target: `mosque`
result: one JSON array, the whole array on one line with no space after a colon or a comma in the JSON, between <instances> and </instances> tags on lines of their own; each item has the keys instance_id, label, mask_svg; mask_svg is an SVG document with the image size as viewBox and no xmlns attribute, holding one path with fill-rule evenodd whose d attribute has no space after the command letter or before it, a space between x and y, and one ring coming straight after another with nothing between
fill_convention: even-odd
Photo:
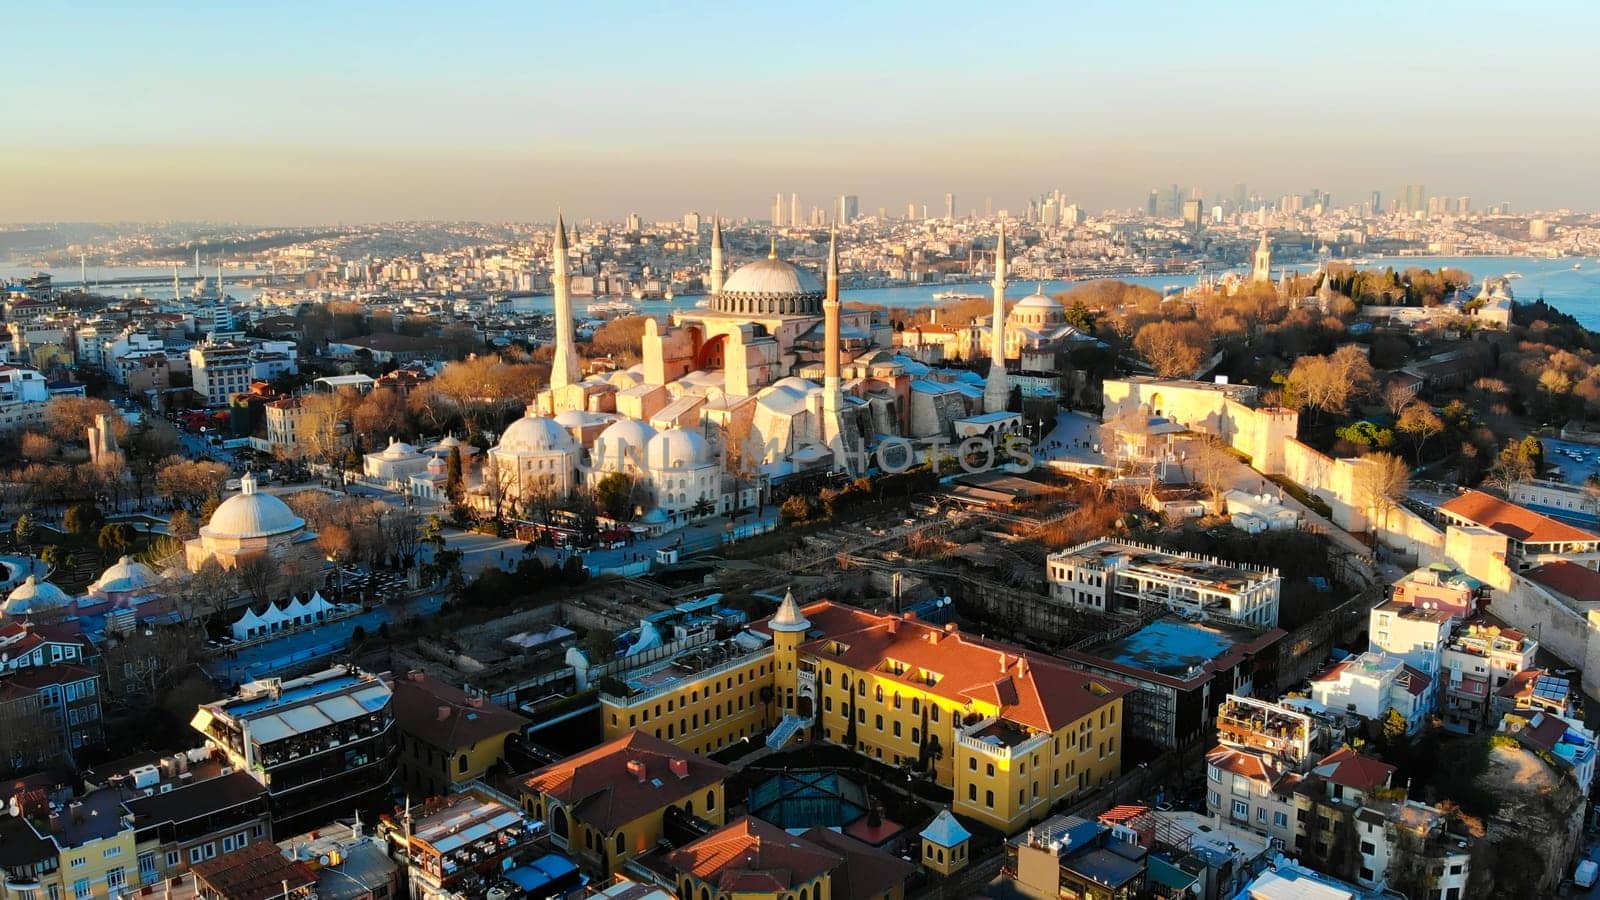
<instances>
[{"instance_id":1,"label":"mosque","mask_svg":"<svg viewBox=\"0 0 1600 900\"><path fill-rule=\"evenodd\" d=\"M261 554L272 555L280 564L311 560L315 555L316 533L307 529L305 521L299 517L278 497L258 491L255 475L247 471L241 478L241 492L220 503L196 537L184 542L185 567L192 572L197 571L208 561L213 559L224 569L235 569L241 562Z\"/></svg>"},{"instance_id":2,"label":"mosque","mask_svg":"<svg viewBox=\"0 0 1600 900\"><path fill-rule=\"evenodd\" d=\"M695 507L723 512L751 506L770 481L807 471L850 470L852 461L890 437L926 443L974 434L997 436L1021 431L1021 416L1008 410L1012 387L1006 371L1005 236L1001 229L993 287L997 330L988 378L967 371L935 368L895 352L890 324L881 313L842 307L837 240L831 238L824 279L779 257L775 243L766 258L746 264L725 277L725 251L720 220L713 223L709 296L704 309L674 311L666 325L648 319L641 343L642 363L625 370L584 377L574 335L565 226L559 218L551 255L557 333L550 385L488 453L498 480L513 493L529 491L564 493L619 472L630 475L649 492L647 507L659 524L676 523ZM1041 331L1064 324L1039 321Z\"/></svg>"}]
</instances>

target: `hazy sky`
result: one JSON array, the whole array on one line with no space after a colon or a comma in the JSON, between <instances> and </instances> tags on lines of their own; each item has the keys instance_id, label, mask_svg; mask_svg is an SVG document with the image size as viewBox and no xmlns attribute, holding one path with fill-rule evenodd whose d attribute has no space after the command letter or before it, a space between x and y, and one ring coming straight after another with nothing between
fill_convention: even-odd
<instances>
[{"instance_id":1,"label":"hazy sky","mask_svg":"<svg viewBox=\"0 0 1600 900\"><path fill-rule=\"evenodd\" d=\"M944 191L955 191L958 210L1022 206L1028 196L1056 187L1090 208L1136 206L1158 184L1228 190L1237 181L1270 196L1319 187L1345 201L1423 181L1431 192L1528 207L1600 208L1600 52L1600 3L1170 3L1127 2L955 3L445 2L141 2L14 2L0 7L0 123L0 221L208 218L280 224L413 218L545 219L558 201L577 217L676 216L688 209L767 217L773 192L799 192L803 208L854 192L866 211L918 202L942 210Z\"/></svg>"}]
</instances>

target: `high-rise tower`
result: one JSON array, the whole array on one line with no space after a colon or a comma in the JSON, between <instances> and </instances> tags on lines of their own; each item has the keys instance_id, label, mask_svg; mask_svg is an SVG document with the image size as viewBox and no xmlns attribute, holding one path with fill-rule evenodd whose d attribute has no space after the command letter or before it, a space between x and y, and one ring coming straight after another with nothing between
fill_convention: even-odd
<instances>
[{"instance_id":1,"label":"high-rise tower","mask_svg":"<svg viewBox=\"0 0 1600 900\"><path fill-rule=\"evenodd\" d=\"M993 308L991 328L991 365L987 375L984 393L984 408L986 413L1005 411L1009 402L1010 386L1005 363L1005 339L1004 335L1006 268L1005 233L1004 221L1001 221L996 251L993 284Z\"/></svg>"},{"instance_id":2,"label":"high-rise tower","mask_svg":"<svg viewBox=\"0 0 1600 900\"><path fill-rule=\"evenodd\" d=\"M580 382L581 378L574 336L573 313L568 270L568 250L563 214L558 210L558 220L553 242L551 259L552 271L551 277L554 297L555 335L555 349L550 380L551 388L560 388Z\"/></svg>"},{"instance_id":3,"label":"high-rise tower","mask_svg":"<svg viewBox=\"0 0 1600 900\"><path fill-rule=\"evenodd\" d=\"M718 295L722 293L725 274L724 261L724 246L719 214L714 219L711 249L709 290L712 295Z\"/></svg>"}]
</instances>

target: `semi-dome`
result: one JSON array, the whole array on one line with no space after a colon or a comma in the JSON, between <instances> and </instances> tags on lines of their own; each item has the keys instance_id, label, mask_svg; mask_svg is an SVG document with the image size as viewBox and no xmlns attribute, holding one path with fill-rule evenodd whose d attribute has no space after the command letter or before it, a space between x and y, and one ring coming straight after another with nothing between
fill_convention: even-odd
<instances>
[{"instance_id":1,"label":"semi-dome","mask_svg":"<svg viewBox=\"0 0 1600 900\"><path fill-rule=\"evenodd\" d=\"M519 419L507 427L495 449L501 453L539 454L570 451L576 449L576 444L570 434L552 419L530 414Z\"/></svg>"},{"instance_id":2,"label":"semi-dome","mask_svg":"<svg viewBox=\"0 0 1600 900\"><path fill-rule=\"evenodd\" d=\"M52 583L38 580L37 576L29 575L22 584L14 588L0 607L0 612L7 616L16 617L38 614L67 608L73 603L72 598L64 591Z\"/></svg>"},{"instance_id":3,"label":"semi-dome","mask_svg":"<svg viewBox=\"0 0 1600 900\"><path fill-rule=\"evenodd\" d=\"M89 592L98 594L135 593L144 591L157 587L161 580L152 568L124 554L117 563L107 568L97 580L88 587Z\"/></svg>"},{"instance_id":4,"label":"semi-dome","mask_svg":"<svg viewBox=\"0 0 1600 900\"><path fill-rule=\"evenodd\" d=\"M248 472L241 478L241 492L220 504L209 521L201 530L203 537L241 539L274 536L302 529L306 523L275 495L257 493L254 475Z\"/></svg>"},{"instance_id":5,"label":"semi-dome","mask_svg":"<svg viewBox=\"0 0 1600 900\"><path fill-rule=\"evenodd\" d=\"M704 438L699 433L679 428L673 428L658 433L648 442L645 454L649 469L653 472L697 467L706 464L710 456L709 448Z\"/></svg>"},{"instance_id":6,"label":"semi-dome","mask_svg":"<svg viewBox=\"0 0 1600 900\"><path fill-rule=\"evenodd\" d=\"M822 282L811 272L778 258L775 245L768 258L747 264L734 271L724 283L722 291L715 299L714 308L722 312L765 315L820 315L824 291Z\"/></svg>"}]
</instances>

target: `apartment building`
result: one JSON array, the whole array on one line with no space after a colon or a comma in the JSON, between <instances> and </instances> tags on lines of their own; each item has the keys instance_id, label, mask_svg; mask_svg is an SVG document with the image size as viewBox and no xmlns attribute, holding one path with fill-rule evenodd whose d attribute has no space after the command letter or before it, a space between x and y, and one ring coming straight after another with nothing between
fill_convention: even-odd
<instances>
[{"instance_id":1,"label":"apartment building","mask_svg":"<svg viewBox=\"0 0 1600 900\"><path fill-rule=\"evenodd\" d=\"M526 718L423 673L411 672L396 679L392 685L394 714L399 733L399 771L401 783L421 797L451 793L480 778L503 759L506 740L529 723Z\"/></svg>"},{"instance_id":2,"label":"apartment building","mask_svg":"<svg viewBox=\"0 0 1600 900\"><path fill-rule=\"evenodd\" d=\"M1485 622L1470 622L1457 629L1442 651L1442 695L1440 712L1446 729L1458 733L1472 734L1491 723L1492 699L1514 676L1533 667L1539 643L1518 630Z\"/></svg>"},{"instance_id":3,"label":"apartment building","mask_svg":"<svg viewBox=\"0 0 1600 900\"><path fill-rule=\"evenodd\" d=\"M207 344L193 347L189 352L190 365L194 390L208 407L225 406L232 395L247 391L253 374L250 347L227 344Z\"/></svg>"},{"instance_id":4,"label":"apartment building","mask_svg":"<svg viewBox=\"0 0 1600 900\"><path fill-rule=\"evenodd\" d=\"M105 742L101 705L103 689L96 651L74 620L45 623L10 618L0 620L0 751L9 754L13 765L26 766L72 761L84 748L98 747Z\"/></svg>"},{"instance_id":5,"label":"apartment building","mask_svg":"<svg viewBox=\"0 0 1600 900\"><path fill-rule=\"evenodd\" d=\"M1373 721L1381 721L1391 709L1395 711L1405 720L1408 734L1416 734L1435 707L1436 685L1433 677L1407 664L1403 659L1380 652L1370 651L1343 661L1312 681L1311 694L1314 701L1331 710L1351 712Z\"/></svg>"},{"instance_id":6,"label":"apartment building","mask_svg":"<svg viewBox=\"0 0 1600 900\"><path fill-rule=\"evenodd\" d=\"M275 836L293 835L363 809L373 813L388 806L391 783L396 773L396 732L391 704L392 692L386 678L349 667L338 667L287 681L267 679L244 684L233 697L201 706L190 725L220 748L235 769L246 771L267 788Z\"/></svg>"},{"instance_id":7,"label":"apartment building","mask_svg":"<svg viewBox=\"0 0 1600 900\"><path fill-rule=\"evenodd\" d=\"M1271 628L1277 625L1281 578L1276 570L1165 550L1155 547L1101 538L1050 555L1046 565L1051 597L1061 604L1115 614L1135 614L1152 605L1181 614L1223 617L1248 626Z\"/></svg>"}]
</instances>

